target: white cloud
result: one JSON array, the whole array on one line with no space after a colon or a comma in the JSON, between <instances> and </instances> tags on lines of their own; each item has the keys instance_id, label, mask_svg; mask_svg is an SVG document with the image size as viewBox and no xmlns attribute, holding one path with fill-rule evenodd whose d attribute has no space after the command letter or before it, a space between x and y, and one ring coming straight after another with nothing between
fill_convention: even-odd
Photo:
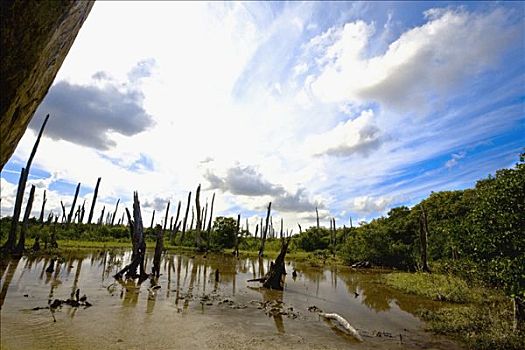
<instances>
[{"instance_id":1,"label":"white cloud","mask_svg":"<svg viewBox=\"0 0 525 350\"><path fill-rule=\"evenodd\" d=\"M383 136L380 130L374 123L374 114L372 110L364 110L359 116L354 119L339 123L336 127L324 133L312 136L306 142L311 153L318 156L323 154L341 157L349 156L353 154L360 154L366 156L379 147L383 141Z\"/></svg>"},{"instance_id":2,"label":"white cloud","mask_svg":"<svg viewBox=\"0 0 525 350\"><path fill-rule=\"evenodd\" d=\"M404 108L421 109L438 96L447 93L449 89L459 84L465 76L476 74L492 65L498 58L501 52L517 34L520 29L515 26L506 25L507 13L497 8L490 13L474 14L458 10L441 10L427 11L429 22L404 33L395 41L391 43L384 54L367 58L366 49L374 30L373 25L360 21L345 24L342 28L332 28L319 36L312 39L310 45L312 52L323 52L317 60L322 72L310 84L311 92L324 101L353 101L359 103L370 101L376 101L386 106L400 110Z\"/></svg>"}]
</instances>

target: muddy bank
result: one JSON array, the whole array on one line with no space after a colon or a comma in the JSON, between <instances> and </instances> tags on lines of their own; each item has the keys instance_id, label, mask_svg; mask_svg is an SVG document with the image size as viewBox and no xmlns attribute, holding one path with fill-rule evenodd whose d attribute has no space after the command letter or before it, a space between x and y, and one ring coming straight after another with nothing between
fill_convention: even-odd
<instances>
[{"instance_id":1,"label":"muddy bank","mask_svg":"<svg viewBox=\"0 0 525 350\"><path fill-rule=\"evenodd\" d=\"M360 272L347 268L312 268L299 263L289 262L284 292L261 290L258 283L247 283L249 279L261 277L268 269L270 261L255 259L236 259L227 255L189 256L168 254L163 257L160 277L155 280L147 280L140 285L132 282L117 282L112 277L121 266L129 261L129 250L72 252L57 260L53 272L45 272L51 260L43 258L12 260L1 267L2 278L1 315L2 349L90 349L94 348L151 349L177 348L192 349L265 349L276 346L286 349L418 349L423 348L454 349L459 347L450 341L423 331L423 324L414 314L418 308L438 308L440 304L400 293L380 284L380 273L368 271ZM50 299L66 299L78 289L86 294L93 306L88 308L76 308L65 305L54 311L55 323L48 309L31 310L35 307L45 306ZM363 337L363 342L359 342L334 323L319 317L317 310L338 313L349 321ZM148 256L146 269L150 270L152 256ZM220 272L219 280L214 279L217 268ZM293 279L291 272L295 269L298 275Z\"/></svg>"}]
</instances>

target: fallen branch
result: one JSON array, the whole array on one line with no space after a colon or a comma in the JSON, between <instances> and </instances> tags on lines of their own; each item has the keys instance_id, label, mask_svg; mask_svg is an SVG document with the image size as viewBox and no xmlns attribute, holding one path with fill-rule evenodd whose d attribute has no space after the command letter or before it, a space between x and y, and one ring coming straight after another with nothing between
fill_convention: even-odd
<instances>
[{"instance_id":1,"label":"fallen branch","mask_svg":"<svg viewBox=\"0 0 525 350\"><path fill-rule=\"evenodd\" d=\"M325 318L330 320L334 320L338 321L341 326L345 329L355 338L360 341L364 341L356 329L352 327L348 321L341 316L335 313L319 313L319 315Z\"/></svg>"}]
</instances>

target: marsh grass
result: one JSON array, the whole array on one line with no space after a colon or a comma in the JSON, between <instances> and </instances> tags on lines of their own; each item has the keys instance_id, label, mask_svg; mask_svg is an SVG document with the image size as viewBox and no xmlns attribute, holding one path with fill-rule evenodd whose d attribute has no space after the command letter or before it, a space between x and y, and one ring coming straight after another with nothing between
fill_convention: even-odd
<instances>
[{"instance_id":1,"label":"marsh grass","mask_svg":"<svg viewBox=\"0 0 525 350\"><path fill-rule=\"evenodd\" d=\"M418 272L416 273L407 273L398 272L385 275L384 280L386 284L392 287L403 291L407 293L414 294L432 299L432 300L453 302L454 303L464 303L479 300L480 296L480 291L476 288L469 287L465 281L457 277L449 275L431 274Z\"/></svg>"},{"instance_id":2,"label":"marsh grass","mask_svg":"<svg viewBox=\"0 0 525 350\"><path fill-rule=\"evenodd\" d=\"M461 278L449 275L418 273L400 273L396 272L384 276L384 282L390 286L408 293L440 301L445 301L459 305L447 304L437 310L423 310L419 312L421 318L427 322L427 329L433 332L453 337L461 341L470 349L478 349L482 350L525 349L525 334L513 332L513 317L511 300L498 290L484 288L478 285L469 285Z\"/></svg>"}]
</instances>

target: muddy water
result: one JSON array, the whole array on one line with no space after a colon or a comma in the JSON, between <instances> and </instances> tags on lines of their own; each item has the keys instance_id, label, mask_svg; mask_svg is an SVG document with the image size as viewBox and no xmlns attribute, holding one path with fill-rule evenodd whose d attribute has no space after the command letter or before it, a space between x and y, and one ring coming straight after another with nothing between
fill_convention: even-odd
<instances>
[{"instance_id":1,"label":"muddy water","mask_svg":"<svg viewBox=\"0 0 525 350\"><path fill-rule=\"evenodd\" d=\"M346 268L312 268L304 264L288 262L285 291L281 292L260 289L258 284L246 280L262 276L269 268L269 260L237 259L227 255L190 256L167 254L162 261L161 276L157 281L147 280L140 285L130 282L116 282L112 276L130 260L130 251L84 251L67 252L51 273L44 272L51 262L45 258L12 260L1 264L1 349L265 349L276 347L287 349L444 349L451 350L459 347L452 342L423 331L424 324L414 315L419 308L438 308L440 304L397 292L381 284L381 272L359 272ZM365 341L359 342L344 332L336 325L319 317L317 313L307 310L313 306L326 312L335 312L347 319L361 334ZM46 307L49 299L69 299L78 287L93 306L88 308L75 308L65 305L53 312L49 309L32 310L36 307ZM152 254L147 256L147 270L151 267ZM215 282L215 269L220 270L220 280ZM147 291L154 285L161 285L160 289ZM297 270L298 276L292 279L293 268Z\"/></svg>"}]
</instances>

